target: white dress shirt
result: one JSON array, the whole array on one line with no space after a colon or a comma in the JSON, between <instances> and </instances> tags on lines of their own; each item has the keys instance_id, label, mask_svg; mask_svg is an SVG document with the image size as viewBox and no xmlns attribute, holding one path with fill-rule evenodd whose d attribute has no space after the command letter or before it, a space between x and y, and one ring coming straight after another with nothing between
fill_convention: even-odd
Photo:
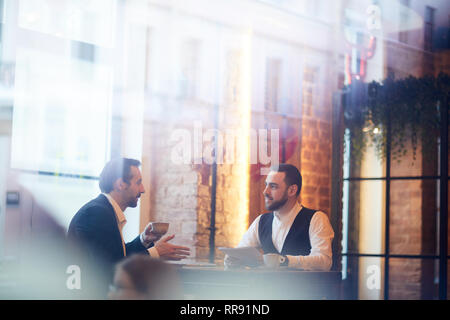
<instances>
[{"instance_id":1,"label":"white dress shirt","mask_svg":"<svg viewBox=\"0 0 450 320\"><path fill-rule=\"evenodd\" d=\"M126 248L122 232L123 228L125 225L127 221L123 211L122 210L115 200L108 194L102 193L108 200L112 206L116 215L118 225L120 233L122 240L122 244L123 248L124 256L126 256ZM147 250L152 258L158 258L160 257L156 248L154 247L152 247L148 249ZM142 233L140 236L141 243L143 244L144 242L142 238Z\"/></svg>"},{"instance_id":2,"label":"white dress shirt","mask_svg":"<svg viewBox=\"0 0 450 320\"><path fill-rule=\"evenodd\" d=\"M309 235L311 246L311 253L307 256L297 256L287 255L289 262L288 267L297 268L307 270L312 270L329 271L332 264L332 249L331 244L334 237L334 232L330 223L327 215L321 211L317 211L313 216L310 222ZM287 214L281 215L274 211L274 218L272 224L272 241L279 254L283 247L287 235L297 215L303 207L297 202ZM258 230L261 214L253 222L243 236L237 247L261 247Z\"/></svg>"}]
</instances>

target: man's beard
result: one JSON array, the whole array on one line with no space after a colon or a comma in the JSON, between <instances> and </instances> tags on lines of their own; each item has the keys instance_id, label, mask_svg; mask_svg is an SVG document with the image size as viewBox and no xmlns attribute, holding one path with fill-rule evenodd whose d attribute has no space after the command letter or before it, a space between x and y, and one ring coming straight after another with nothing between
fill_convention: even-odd
<instances>
[{"instance_id":1,"label":"man's beard","mask_svg":"<svg viewBox=\"0 0 450 320\"><path fill-rule=\"evenodd\" d=\"M139 196L132 200L130 200L127 207L129 207L133 208L137 207L138 202L140 197L140 194Z\"/></svg>"},{"instance_id":2,"label":"man's beard","mask_svg":"<svg viewBox=\"0 0 450 320\"><path fill-rule=\"evenodd\" d=\"M275 211L279 209L285 205L288 200L287 192L285 192L282 199L279 200L274 202L269 205L266 204L266 209L271 211Z\"/></svg>"}]
</instances>

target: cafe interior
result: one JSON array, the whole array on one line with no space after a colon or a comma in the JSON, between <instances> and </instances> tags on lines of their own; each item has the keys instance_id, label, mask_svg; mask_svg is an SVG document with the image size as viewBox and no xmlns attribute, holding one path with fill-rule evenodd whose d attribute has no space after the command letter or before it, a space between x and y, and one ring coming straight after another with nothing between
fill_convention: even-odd
<instances>
[{"instance_id":1,"label":"cafe interior","mask_svg":"<svg viewBox=\"0 0 450 320\"><path fill-rule=\"evenodd\" d=\"M127 207L122 235L124 243L134 240L150 222L169 222L168 235L176 235L170 243L190 247L190 256L179 261L164 261L176 282L168 299L449 300L450 244L448 213L449 132L448 125L450 82L450 3L446 0L191 0L187 1L147 0L0 0L0 299L62 299L97 298L96 283L102 272L80 283L76 276L84 271L75 260L76 253L65 246L67 230L77 210L100 194L99 176L108 160L123 157L139 160L144 190L136 207ZM332 240L332 264L330 270L308 270L261 265L230 269L224 265L225 248L236 248L252 222L267 211L264 195L269 168L284 162L298 167L303 180L298 203L325 213L335 234Z\"/></svg>"}]
</instances>

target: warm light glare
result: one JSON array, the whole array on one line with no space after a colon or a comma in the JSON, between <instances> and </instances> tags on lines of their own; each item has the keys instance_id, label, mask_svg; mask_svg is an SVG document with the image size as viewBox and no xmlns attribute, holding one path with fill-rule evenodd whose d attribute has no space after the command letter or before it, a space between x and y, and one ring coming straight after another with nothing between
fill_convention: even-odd
<instances>
[{"instance_id":1,"label":"warm light glare","mask_svg":"<svg viewBox=\"0 0 450 320\"><path fill-rule=\"evenodd\" d=\"M244 136L236 138L237 144L237 148L240 159L237 159L237 165L239 168L239 183L238 187L240 199L238 209L239 214L237 218L236 224L238 227L231 242L237 244L248 227L249 213L249 173L250 151L250 127L251 105L251 52L252 32L249 28L243 35L243 51L241 64L242 68L242 77L241 81L242 85L242 98L240 102L239 108L241 123L241 129Z\"/></svg>"}]
</instances>

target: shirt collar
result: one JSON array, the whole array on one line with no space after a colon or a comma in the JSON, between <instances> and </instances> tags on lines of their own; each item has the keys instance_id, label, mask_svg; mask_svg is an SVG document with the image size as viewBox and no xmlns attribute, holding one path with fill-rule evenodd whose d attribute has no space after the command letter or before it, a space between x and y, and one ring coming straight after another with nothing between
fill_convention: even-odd
<instances>
[{"instance_id":1,"label":"shirt collar","mask_svg":"<svg viewBox=\"0 0 450 320\"><path fill-rule=\"evenodd\" d=\"M278 213L274 213L274 216L282 223L290 221L295 218L302 208L302 205L296 201L294 205L288 213L284 215L279 215Z\"/></svg>"},{"instance_id":2,"label":"shirt collar","mask_svg":"<svg viewBox=\"0 0 450 320\"><path fill-rule=\"evenodd\" d=\"M102 193L108 200L112 206L114 210L119 224L126 223L127 220L126 219L124 213L120 207L110 194Z\"/></svg>"}]
</instances>

